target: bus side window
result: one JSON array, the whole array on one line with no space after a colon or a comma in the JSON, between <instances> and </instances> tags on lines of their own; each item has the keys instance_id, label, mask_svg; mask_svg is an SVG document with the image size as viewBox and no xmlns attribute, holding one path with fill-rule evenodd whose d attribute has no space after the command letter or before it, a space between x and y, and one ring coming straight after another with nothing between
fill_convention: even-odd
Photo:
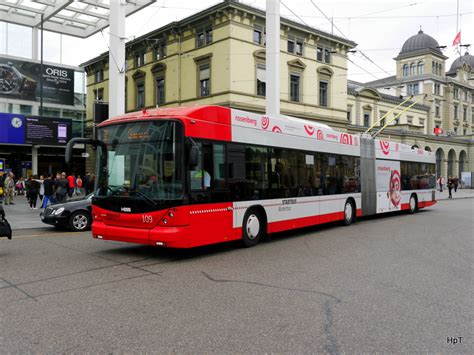
<instances>
[{"instance_id":1,"label":"bus side window","mask_svg":"<svg viewBox=\"0 0 474 355\"><path fill-rule=\"evenodd\" d=\"M214 144L213 147L212 157L213 159L213 174L212 178L213 188L217 190L227 189L226 183L225 168L225 148L223 144Z\"/></svg>"},{"instance_id":2,"label":"bus side window","mask_svg":"<svg viewBox=\"0 0 474 355\"><path fill-rule=\"evenodd\" d=\"M246 162L245 147L242 145L234 143L229 143L231 144L227 144L227 155L228 177L228 185L230 196L230 201L241 201L246 199Z\"/></svg>"},{"instance_id":3,"label":"bus side window","mask_svg":"<svg viewBox=\"0 0 474 355\"><path fill-rule=\"evenodd\" d=\"M190 171L190 186L191 190L204 190L210 187L210 178L209 173L204 170L203 165L203 143L197 143L199 149L198 164L194 168L194 169Z\"/></svg>"}]
</instances>

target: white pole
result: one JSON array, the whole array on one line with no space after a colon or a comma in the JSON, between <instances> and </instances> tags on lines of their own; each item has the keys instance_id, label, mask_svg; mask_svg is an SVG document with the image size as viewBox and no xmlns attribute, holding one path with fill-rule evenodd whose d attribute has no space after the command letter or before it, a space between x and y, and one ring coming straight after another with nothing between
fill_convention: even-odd
<instances>
[{"instance_id":1,"label":"white pole","mask_svg":"<svg viewBox=\"0 0 474 355\"><path fill-rule=\"evenodd\" d=\"M266 0L266 114L269 116L279 116L280 112L280 0Z\"/></svg>"},{"instance_id":2,"label":"white pole","mask_svg":"<svg viewBox=\"0 0 474 355\"><path fill-rule=\"evenodd\" d=\"M38 60L39 46L38 44L39 40L39 32L38 27L33 27L32 30L32 59L37 60Z\"/></svg>"},{"instance_id":3,"label":"white pole","mask_svg":"<svg viewBox=\"0 0 474 355\"><path fill-rule=\"evenodd\" d=\"M110 30L109 41L110 45L109 56L109 115L110 117L122 114L125 112L125 34L125 5L122 0L110 1L110 11L109 16Z\"/></svg>"},{"instance_id":4,"label":"white pole","mask_svg":"<svg viewBox=\"0 0 474 355\"><path fill-rule=\"evenodd\" d=\"M32 146L32 173L33 175L37 175L38 173L38 147L36 146Z\"/></svg>"}]
</instances>

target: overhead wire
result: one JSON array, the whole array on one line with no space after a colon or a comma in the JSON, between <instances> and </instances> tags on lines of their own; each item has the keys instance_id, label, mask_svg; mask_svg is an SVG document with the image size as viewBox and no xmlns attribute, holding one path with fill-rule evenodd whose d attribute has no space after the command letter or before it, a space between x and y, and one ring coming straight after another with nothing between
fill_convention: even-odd
<instances>
[{"instance_id":1,"label":"overhead wire","mask_svg":"<svg viewBox=\"0 0 474 355\"><path fill-rule=\"evenodd\" d=\"M335 29L337 29L342 36L347 39L347 37L344 33L338 26L334 24L334 21L329 18L314 2L315 1L311 0L310 1L315 8L326 18ZM390 76L389 72L376 63L367 55L361 50L357 50L364 58L374 65L379 69L383 71L388 75ZM347 58L348 60L354 64L355 64L353 61L349 60L348 56ZM370 75L376 77L371 72ZM378 79L377 76L376 79Z\"/></svg>"}]
</instances>

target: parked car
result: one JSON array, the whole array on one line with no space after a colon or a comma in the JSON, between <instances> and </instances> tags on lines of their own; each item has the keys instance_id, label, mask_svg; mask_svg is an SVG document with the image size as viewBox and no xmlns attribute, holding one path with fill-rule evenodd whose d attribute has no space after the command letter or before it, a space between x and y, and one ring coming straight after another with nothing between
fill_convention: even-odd
<instances>
[{"instance_id":1,"label":"parked car","mask_svg":"<svg viewBox=\"0 0 474 355\"><path fill-rule=\"evenodd\" d=\"M92 223L92 209L91 201L94 194L92 193L83 198L69 201L64 203L54 204L47 207L40 215L42 222L53 225L57 228L68 228L74 231L83 231L89 229Z\"/></svg>"}]
</instances>

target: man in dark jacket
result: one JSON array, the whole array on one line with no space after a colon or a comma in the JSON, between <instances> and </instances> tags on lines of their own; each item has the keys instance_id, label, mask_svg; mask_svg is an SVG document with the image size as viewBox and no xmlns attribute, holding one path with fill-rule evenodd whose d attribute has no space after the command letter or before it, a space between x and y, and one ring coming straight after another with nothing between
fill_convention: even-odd
<instances>
[{"instance_id":1,"label":"man in dark jacket","mask_svg":"<svg viewBox=\"0 0 474 355\"><path fill-rule=\"evenodd\" d=\"M63 172L57 180L56 199L57 202L65 202L68 191L69 183L66 177L66 173Z\"/></svg>"},{"instance_id":2,"label":"man in dark jacket","mask_svg":"<svg viewBox=\"0 0 474 355\"><path fill-rule=\"evenodd\" d=\"M44 197L43 201L42 208L46 208L48 204L48 202L52 203L56 202L54 200L54 186L53 175L50 175L45 178L43 182L44 190Z\"/></svg>"},{"instance_id":3,"label":"man in dark jacket","mask_svg":"<svg viewBox=\"0 0 474 355\"><path fill-rule=\"evenodd\" d=\"M90 174L88 171L84 177L83 184L83 185L85 188L85 192L86 196L90 193L90 189L89 185L90 179Z\"/></svg>"}]
</instances>

